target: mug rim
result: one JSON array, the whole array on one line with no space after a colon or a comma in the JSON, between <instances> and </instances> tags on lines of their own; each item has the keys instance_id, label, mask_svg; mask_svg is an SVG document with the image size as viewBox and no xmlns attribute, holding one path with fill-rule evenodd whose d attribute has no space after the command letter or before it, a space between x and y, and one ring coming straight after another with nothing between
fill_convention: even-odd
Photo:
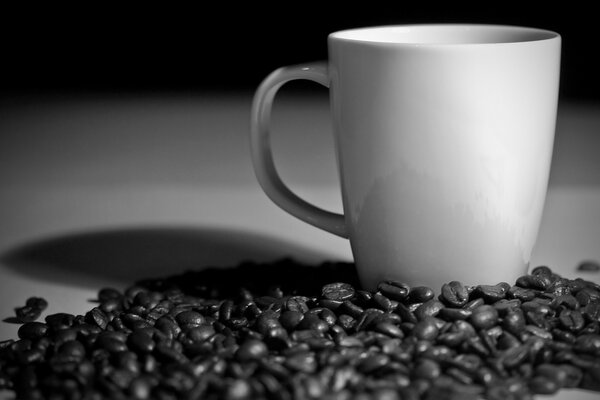
<instances>
[{"instance_id":1,"label":"mug rim","mask_svg":"<svg viewBox=\"0 0 600 400\"><path fill-rule=\"evenodd\" d=\"M516 25L469 23L419 23L415 24L405 24L368 26L346 29L333 32L328 35L328 40L352 43L361 43L366 44L419 47L456 46L471 46L512 45L522 43L528 43L560 39L561 35L555 31L534 27ZM439 39L444 34L462 34L465 39L461 40L449 40L446 35L444 39L432 40L408 40L409 35L426 32L430 35L436 34ZM408 39L398 40L400 34ZM490 39L483 39L484 34L488 35Z\"/></svg>"}]
</instances>

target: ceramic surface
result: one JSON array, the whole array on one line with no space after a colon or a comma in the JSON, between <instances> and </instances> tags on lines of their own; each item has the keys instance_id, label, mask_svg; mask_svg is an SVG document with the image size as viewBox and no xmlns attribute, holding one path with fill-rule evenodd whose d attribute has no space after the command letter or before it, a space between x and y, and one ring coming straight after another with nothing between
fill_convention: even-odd
<instances>
[{"instance_id":1,"label":"ceramic surface","mask_svg":"<svg viewBox=\"0 0 600 400\"><path fill-rule=\"evenodd\" d=\"M480 25L416 25L367 28L332 33L329 37L329 62L282 68L267 78L256 94L253 111L252 147L256 173L265 192L286 211L312 224L349 239L363 284L370 289L381 279L397 279L413 284L423 284L438 288L448 280L460 279L467 283L512 281L526 272L538 231L546 194L554 137L560 69L561 37L554 32L520 27ZM277 175L270 152L268 129L270 108L277 89L290 79L310 79L330 87L331 108L345 216L328 213L305 202L292 193Z\"/></svg>"}]
</instances>

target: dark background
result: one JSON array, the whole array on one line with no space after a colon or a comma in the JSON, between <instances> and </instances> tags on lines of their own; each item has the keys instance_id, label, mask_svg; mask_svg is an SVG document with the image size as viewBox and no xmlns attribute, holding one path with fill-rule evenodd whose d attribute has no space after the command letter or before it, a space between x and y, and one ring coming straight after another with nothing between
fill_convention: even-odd
<instances>
[{"instance_id":1,"label":"dark background","mask_svg":"<svg viewBox=\"0 0 600 400\"><path fill-rule=\"evenodd\" d=\"M356 3L280 2L273 5L239 5L234 2L200 3L198 7L176 6L153 7L145 3L109 6L104 3L82 6L78 3L36 7L28 4L27 9L3 9L0 13L0 44L1 58L0 93L5 96L26 93L161 92L179 92L253 90L265 75L279 66L326 58L326 38L328 33L342 29L370 25L437 22L463 22L492 23L533 26L558 31L563 38L561 95L563 99L600 100L600 83L597 60L599 36L594 9L557 2L553 5L541 2L535 7L507 3L485 2L478 6L460 6L454 2L436 3L378 2L369 1Z\"/></svg>"}]
</instances>

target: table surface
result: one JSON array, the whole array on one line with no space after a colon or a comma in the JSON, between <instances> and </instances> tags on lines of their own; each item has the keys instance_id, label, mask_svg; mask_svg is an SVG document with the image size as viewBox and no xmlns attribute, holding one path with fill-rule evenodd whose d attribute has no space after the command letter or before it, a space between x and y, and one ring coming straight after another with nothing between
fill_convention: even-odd
<instances>
[{"instance_id":1,"label":"table surface","mask_svg":"<svg viewBox=\"0 0 600 400\"><path fill-rule=\"evenodd\" d=\"M0 317L8 317L32 295L42 296L50 302L46 313L63 312L81 314L90 309L97 290L105 286L124 288L140 278L164 276L203 266L233 266L243 260L270 261L288 255L308 264L328 260L351 261L349 242L294 219L270 202L256 183L248 151L248 128L251 93L242 92L229 94L203 93L192 95L127 95L7 97L0 104ZM560 102L551 178L543 219L531 266L546 264L564 276L600 281L600 274L577 272L576 267L583 260L600 261L600 104ZM282 90L273 110L273 143L275 160L282 178L304 199L333 211L342 212L326 95L321 92L311 95ZM538 396L553 399L598 399L598 394L565 389L555 396ZM18 325L0 322L0 340L15 337Z\"/></svg>"}]
</instances>

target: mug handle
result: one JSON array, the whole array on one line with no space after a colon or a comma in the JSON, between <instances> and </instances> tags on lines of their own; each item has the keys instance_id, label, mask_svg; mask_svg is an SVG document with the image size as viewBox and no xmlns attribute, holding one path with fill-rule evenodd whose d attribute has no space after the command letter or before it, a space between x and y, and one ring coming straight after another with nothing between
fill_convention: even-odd
<instances>
[{"instance_id":1,"label":"mug handle","mask_svg":"<svg viewBox=\"0 0 600 400\"><path fill-rule=\"evenodd\" d=\"M255 173L260 184L267 196L276 204L285 211L305 222L319 228L344 238L348 238L348 233L344 215L327 211L310 204L293 193L282 181L275 167L270 142L270 125L271 113L274 97L282 85L292 80L305 79L319 83L325 87L329 87L329 76L326 62L314 62L312 63L282 67L274 71L263 80L256 92L252 103L250 139L252 160Z\"/></svg>"}]
</instances>

